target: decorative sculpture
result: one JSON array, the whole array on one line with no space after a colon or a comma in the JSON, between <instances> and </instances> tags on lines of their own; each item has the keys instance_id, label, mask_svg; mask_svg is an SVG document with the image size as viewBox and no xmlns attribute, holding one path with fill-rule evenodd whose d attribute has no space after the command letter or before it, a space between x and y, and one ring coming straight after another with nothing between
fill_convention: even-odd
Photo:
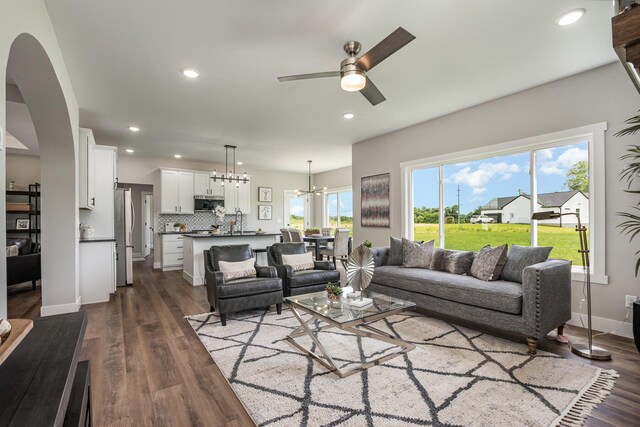
<instances>
[{"instance_id":1,"label":"decorative sculpture","mask_svg":"<svg viewBox=\"0 0 640 427\"><path fill-rule=\"evenodd\" d=\"M362 306L372 302L371 299L363 298L363 292L371 282L374 271L374 263L373 256L369 248L363 245L360 245L352 252L348 259L346 273L348 282L356 292L360 292L360 300L356 302L355 300L352 304Z\"/></svg>"}]
</instances>

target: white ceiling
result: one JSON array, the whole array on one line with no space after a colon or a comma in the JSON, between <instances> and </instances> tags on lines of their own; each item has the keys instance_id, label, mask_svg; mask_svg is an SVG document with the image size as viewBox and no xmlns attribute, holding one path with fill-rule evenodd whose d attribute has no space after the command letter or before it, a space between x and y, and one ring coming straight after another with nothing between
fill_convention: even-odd
<instances>
[{"instance_id":1,"label":"white ceiling","mask_svg":"<svg viewBox=\"0 0 640 427\"><path fill-rule=\"evenodd\" d=\"M611 1L538 0L534 1L492 0L414 0L410 1L352 0L304 1L300 0L240 1L192 0L177 1L129 0L95 1L73 0L46 0L81 110L80 125L94 129L98 143L136 149L134 156L170 156L178 152L185 158L216 161L224 160L224 144L238 145L238 159L250 166L306 172L306 159L314 159L314 173L351 164L350 144L615 61L610 34ZM352 39L362 42L364 53L400 25L418 38L368 73L388 100L374 108L359 94L341 91L338 78L279 83L276 76L336 70L344 56L341 45ZM588 10L583 19L570 27L558 27L554 21L563 13L580 6ZM187 81L178 71L188 65L201 71L201 78ZM143 129L136 135L126 129L130 123ZM348 122L341 117L344 112L354 112L355 118Z\"/></svg>"}]
</instances>

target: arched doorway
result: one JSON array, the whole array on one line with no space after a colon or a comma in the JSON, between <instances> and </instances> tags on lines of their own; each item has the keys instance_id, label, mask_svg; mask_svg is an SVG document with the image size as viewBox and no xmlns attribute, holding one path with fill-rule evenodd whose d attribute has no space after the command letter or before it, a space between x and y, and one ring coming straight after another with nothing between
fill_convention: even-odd
<instances>
[{"instance_id":1,"label":"arched doorway","mask_svg":"<svg viewBox=\"0 0 640 427\"><path fill-rule=\"evenodd\" d=\"M77 151L73 135L78 131L72 127L67 103L54 68L44 48L32 35L23 33L14 40L9 51L6 73L18 88L30 113L37 136L40 153L40 163L42 226L41 238L42 248L42 316L74 311L79 308L78 267L78 221L77 192ZM0 318L6 311L6 289L0 289Z\"/></svg>"}]
</instances>

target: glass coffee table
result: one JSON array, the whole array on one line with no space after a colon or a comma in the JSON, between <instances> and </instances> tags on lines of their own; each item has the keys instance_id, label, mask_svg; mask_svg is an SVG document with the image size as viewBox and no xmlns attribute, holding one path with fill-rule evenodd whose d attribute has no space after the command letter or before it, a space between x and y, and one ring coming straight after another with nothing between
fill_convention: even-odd
<instances>
[{"instance_id":1,"label":"glass coffee table","mask_svg":"<svg viewBox=\"0 0 640 427\"><path fill-rule=\"evenodd\" d=\"M415 349L415 345L406 342L388 333L372 327L370 324L376 321L415 308L414 303L385 295L369 291L363 291L363 297L372 299L372 303L363 307L357 307L350 304L350 300L345 297L331 303L328 299L325 291L294 296L285 298L292 312L299 322L301 326L295 329L287 338L292 344L312 357L328 369L334 371L341 377L345 377ZM398 350L372 360L357 365L346 370L340 369L318 338L319 331L335 328L363 337L382 341L397 346ZM309 336L321 354L316 354L301 344L295 339L302 336ZM311 315L306 320L302 318L302 314Z\"/></svg>"}]
</instances>

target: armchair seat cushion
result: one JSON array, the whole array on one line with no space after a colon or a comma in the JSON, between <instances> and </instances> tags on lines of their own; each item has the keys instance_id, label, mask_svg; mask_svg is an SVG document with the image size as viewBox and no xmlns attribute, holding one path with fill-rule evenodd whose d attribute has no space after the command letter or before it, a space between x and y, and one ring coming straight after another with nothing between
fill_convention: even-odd
<instances>
[{"instance_id":1,"label":"armchair seat cushion","mask_svg":"<svg viewBox=\"0 0 640 427\"><path fill-rule=\"evenodd\" d=\"M320 284L331 282L338 282L340 279L340 273L335 270L304 270L302 271L295 271L289 280L289 287L294 288Z\"/></svg>"},{"instance_id":2,"label":"armchair seat cushion","mask_svg":"<svg viewBox=\"0 0 640 427\"><path fill-rule=\"evenodd\" d=\"M218 296L220 299L244 297L262 294L272 292L282 291L282 281L278 278L243 278L226 282L218 287Z\"/></svg>"}]
</instances>

